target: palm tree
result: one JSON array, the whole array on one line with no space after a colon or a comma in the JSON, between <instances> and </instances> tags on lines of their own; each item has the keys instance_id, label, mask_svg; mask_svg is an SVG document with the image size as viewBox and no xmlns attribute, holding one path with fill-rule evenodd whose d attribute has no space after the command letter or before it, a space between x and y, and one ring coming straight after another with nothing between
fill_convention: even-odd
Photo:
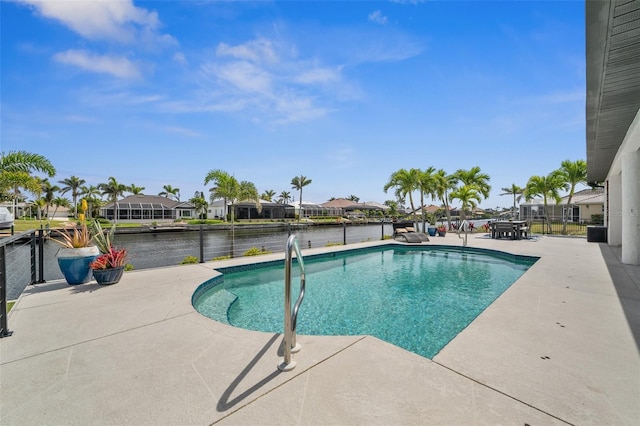
<instances>
[{"instance_id":1,"label":"palm tree","mask_svg":"<svg viewBox=\"0 0 640 426\"><path fill-rule=\"evenodd\" d=\"M499 195L513 195L513 212L512 216L515 220L516 210L516 203L520 201L523 195L524 189L520 187L513 183L510 187L506 187L502 188L503 193Z\"/></svg>"},{"instance_id":2,"label":"palm tree","mask_svg":"<svg viewBox=\"0 0 640 426\"><path fill-rule=\"evenodd\" d=\"M179 188L174 188L170 185L164 185L163 187L163 191L162 191L157 195L162 196L168 198L173 198L177 201L180 201L180 192Z\"/></svg>"},{"instance_id":3,"label":"palm tree","mask_svg":"<svg viewBox=\"0 0 640 426\"><path fill-rule=\"evenodd\" d=\"M434 182L435 195L443 204L448 224L448 229L451 229L451 211L449 206L450 192L456 188L456 179L455 175L448 175L443 169L439 169L433 176Z\"/></svg>"},{"instance_id":4,"label":"palm tree","mask_svg":"<svg viewBox=\"0 0 640 426\"><path fill-rule=\"evenodd\" d=\"M278 203L287 204L290 202L291 198L291 197L290 193L286 191L282 191L279 196L278 201Z\"/></svg>"},{"instance_id":5,"label":"palm tree","mask_svg":"<svg viewBox=\"0 0 640 426\"><path fill-rule=\"evenodd\" d=\"M392 200L386 200L383 204L389 207L388 214L389 216L393 217L398 215L398 204L396 201Z\"/></svg>"},{"instance_id":6,"label":"palm tree","mask_svg":"<svg viewBox=\"0 0 640 426\"><path fill-rule=\"evenodd\" d=\"M267 190L259 197L261 198L266 201L267 201L271 202L276 193L275 192L274 190Z\"/></svg>"},{"instance_id":7,"label":"palm tree","mask_svg":"<svg viewBox=\"0 0 640 426\"><path fill-rule=\"evenodd\" d=\"M43 178L41 182L43 198L46 204L46 211L45 215L49 218L49 209L55 197L56 192L61 189L57 186L51 184L47 178Z\"/></svg>"},{"instance_id":8,"label":"palm tree","mask_svg":"<svg viewBox=\"0 0 640 426\"><path fill-rule=\"evenodd\" d=\"M205 178L204 183L206 185L211 182L216 186L210 189L210 201L212 202L218 199L223 199L224 208L225 212L223 216L226 223L227 213L228 213L227 206L228 202L234 200L239 190L239 183L235 178L224 171L217 169L209 172ZM231 213L233 215L233 207Z\"/></svg>"},{"instance_id":9,"label":"palm tree","mask_svg":"<svg viewBox=\"0 0 640 426\"><path fill-rule=\"evenodd\" d=\"M40 172L45 174L49 177L53 177L56 173L55 169L48 159L41 155L22 151L9 151L8 153L0 152L0 195L7 195L12 201L12 213L15 217L16 211L16 202L22 188L39 195L41 189L40 184L40 178L31 175L35 172Z\"/></svg>"},{"instance_id":10,"label":"palm tree","mask_svg":"<svg viewBox=\"0 0 640 426\"><path fill-rule=\"evenodd\" d=\"M429 167L424 171L420 171L418 178L418 188L420 192L420 196L422 228L422 232L425 232L426 226L426 217L424 209L425 204L424 201L424 196L427 195L431 197L432 199L435 198L436 181L434 176L436 171L434 167Z\"/></svg>"},{"instance_id":11,"label":"palm tree","mask_svg":"<svg viewBox=\"0 0 640 426\"><path fill-rule=\"evenodd\" d=\"M37 214L37 218L38 220L42 220L42 214L44 209L47 205L47 204L46 200L42 197L38 198L39 199L34 200L32 204L36 209Z\"/></svg>"},{"instance_id":12,"label":"palm tree","mask_svg":"<svg viewBox=\"0 0 640 426\"><path fill-rule=\"evenodd\" d=\"M254 201L258 212L262 211L258 191L253 183L246 181L239 182L235 177L222 170L216 169L209 172L205 178L204 183L206 186L209 182L213 182L215 186L210 189L210 197L211 201L222 198L224 203L225 210L228 202L230 203L231 211L231 242L230 255L233 256L234 250L234 217L235 205L237 201ZM226 212L225 214L225 222L226 220Z\"/></svg>"},{"instance_id":13,"label":"palm tree","mask_svg":"<svg viewBox=\"0 0 640 426\"><path fill-rule=\"evenodd\" d=\"M585 160L578 160L574 162L565 159L561 164L560 168L554 172L563 181L565 185L564 189L569 191L568 197L565 210L566 212L563 219L563 226L562 233L567 234L567 224L569 216L571 215L570 210L572 198L575 192L575 188L578 184L587 182L587 166Z\"/></svg>"},{"instance_id":14,"label":"palm tree","mask_svg":"<svg viewBox=\"0 0 640 426\"><path fill-rule=\"evenodd\" d=\"M303 201L302 194L303 187L311 184L312 180L305 177L305 176L301 175L293 178L291 181L292 188L299 191L299 210L298 221L299 223L304 211L302 205Z\"/></svg>"},{"instance_id":15,"label":"palm tree","mask_svg":"<svg viewBox=\"0 0 640 426\"><path fill-rule=\"evenodd\" d=\"M118 202L117 204L118 197L122 196L127 190L126 185L120 183L113 177L109 177L108 183L102 183L97 186L102 191L102 195L107 195L109 199L113 204L114 212L114 223L117 223L118 215Z\"/></svg>"},{"instance_id":16,"label":"palm tree","mask_svg":"<svg viewBox=\"0 0 640 426\"><path fill-rule=\"evenodd\" d=\"M99 208L101 204L101 198L102 194L100 190L97 186L92 185L86 186L86 185L81 187L80 191L80 195L85 199L86 199L89 207L88 210L89 214L88 217L90 218L99 215ZM96 206L98 210L96 215L93 214Z\"/></svg>"},{"instance_id":17,"label":"palm tree","mask_svg":"<svg viewBox=\"0 0 640 426\"><path fill-rule=\"evenodd\" d=\"M476 185L463 185L450 193L450 199L459 199L462 205L461 210L461 221L464 221L466 217L466 210L472 211L473 208L477 207L476 201L479 203L482 199L482 195L479 189L474 186Z\"/></svg>"},{"instance_id":18,"label":"palm tree","mask_svg":"<svg viewBox=\"0 0 640 426\"><path fill-rule=\"evenodd\" d=\"M145 187L136 186L136 185L132 183L131 185L127 186L127 190L126 191L131 193L132 194L136 195L137 194L141 194L145 189Z\"/></svg>"},{"instance_id":19,"label":"palm tree","mask_svg":"<svg viewBox=\"0 0 640 426\"><path fill-rule=\"evenodd\" d=\"M194 205L197 214L200 219L205 215L208 205L203 192L199 191L195 191L194 196L188 201Z\"/></svg>"},{"instance_id":20,"label":"palm tree","mask_svg":"<svg viewBox=\"0 0 640 426\"><path fill-rule=\"evenodd\" d=\"M548 203L548 198L552 198L557 204L560 200L559 191L565 188L565 184L557 173L552 173L546 176L532 176L528 181L524 191L525 199L528 201L537 196L541 196L543 199L544 213L545 217L548 217L547 207ZM548 233L551 233L551 224L548 219L547 224Z\"/></svg>"},{"instance_id":21,"label":"palm tree","mask_svg":"<svg viewBox=\"0 0 640 426\"><path fill-rule=\"evenodd\" d=\"M481 172L480 167L476 166L468 170L458 169L454 175L458 181L467 186L474 186L477 190L485 199L488 198L491 188L489 184L490 177L486 174Z\"/></svg>"},{"instance_id":22,"label":"palm tree","mask_svg":"<svg viewBox=\"0 0 640 426\"><path fill-rule=\"evenodd\" d=\"M52 216L52 217L56 217L55 216L59 207L69 207L70 205L69 200L63 197L55 197L52 201L52 205L56 206Z\"/></svg>"},{"instance_id":23,"label":"palm tree","mask_svg":"<svg viewBox=\"0 0 640 426\"><path fill-rule=\"evenodd\" d=\"M403 202L406 200L407 194L409 197L410 204L413 212L413 222L416 223L417 219L412 192L419 188L419 177L421 172L419 169L413 168L409 170L402 168L391 175L388 182L383 188L385 193L391 188L396 188L395 193L396 197Z\"/></svg>"},{"instance_id":24,"label":"palm tree","mask_svg":"<svg viewBox=\"0 0 640 426\"><path fill-rule=\"evenodd\" d=\"M354 195L351 195L346 198L346 199L350 201L352 201L356 203L358 203L360 199L360 198Z\"/></svg>"},{"instance_id":25,"label":"palm tree","mask_svg":"<svg viewBox=\"0 0 640 426\"><path fill-rule=\"evenodd\" d=\"M77 200L80 190L81 186L85 184L85 179L81 179L75 176L71 176L70 178L64 179L59 181L60 184L65 185L60 189L60 193L63 195L68 192L71 191L73 206L74 204L74 218L78 218L77 204Z\"/></svg>"}]
</instances>

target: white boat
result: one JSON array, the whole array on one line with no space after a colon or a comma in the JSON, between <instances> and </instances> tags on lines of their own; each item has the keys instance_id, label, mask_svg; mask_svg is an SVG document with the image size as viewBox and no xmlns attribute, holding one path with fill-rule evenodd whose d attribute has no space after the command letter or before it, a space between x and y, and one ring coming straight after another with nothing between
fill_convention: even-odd
<instances>
[{"instance_id":1,"label":"white boat","mask_svg":"<svg viewBox=\"0 0 640 426\"><path fill-rule=\"evenodd\" d=\"M9 211L6 207L0 207L0 229L11 228L14 224L14 216Z\"/></svg>"}]
</instances>

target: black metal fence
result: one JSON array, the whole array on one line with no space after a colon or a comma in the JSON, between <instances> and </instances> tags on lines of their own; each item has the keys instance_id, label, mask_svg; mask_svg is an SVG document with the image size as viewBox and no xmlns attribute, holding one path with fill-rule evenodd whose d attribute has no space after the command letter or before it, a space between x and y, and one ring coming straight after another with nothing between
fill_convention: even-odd
<instances>
[{"instance_id":1,"label":"black metal fence","mask_svg":"<svg viewBox=\"0 0 640 426\"><path fill-rule=\"evenodd\" d=\"M584 222L570 222L564 223L561 217L548 217L542 218L531 219L531 230L532 234L553 235L585 236L586 238L588 224Z\"/></svg>"},{"instance_id":2,"label":"black metal fence","mask_svg":"<svg viewBox=\"0 0 640 426\"><path fill-rule=\"evenodd\" d=\"M391 237L392 228L390 223L359 225L308 226L294 223L294 224L215 226L199 225L176 227L166 226L144 232L140 229L118 228L114 243L117 247L126 248L128 252L127 262L133 270L209 261L216 259L283 252L288 236L294 233L298 236L301 246L306 248L348 244ZM55 260L60 246L49 239L49 235L55 236L55 230L44 230L26 232L10 237L0 239L1 258L4 262L0 276L3 284L3 299L16 300L27 285L63 278Z\"/></svg>"}]
</instances>

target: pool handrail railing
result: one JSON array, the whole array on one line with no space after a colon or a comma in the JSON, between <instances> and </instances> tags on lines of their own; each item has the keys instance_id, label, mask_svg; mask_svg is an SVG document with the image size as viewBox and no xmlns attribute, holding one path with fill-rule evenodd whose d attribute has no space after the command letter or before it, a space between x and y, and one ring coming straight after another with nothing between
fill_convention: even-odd
<instances>
[{"instance_id":1,"label":"pool handrail railing","mask_svg":"<svg viewBox=\"0 0 640 426\"><path fill-rule=\"evenodd\" d=\"M296 334L297 314L304 298L306 281L303 257L298 242L296 235L290 235L287 241L285 252L285 276L284 283L285 287L284 304L284 334L283 347L284 357L283 362L278 365L278 368L283 371L289 371L296 367L295 361L292 360L291 353L298 352L302 346L296 343ZM291 281L292 257L294 250L300 270L300 291L295 304L291 309Z\"/></svg>"}]
</instances>

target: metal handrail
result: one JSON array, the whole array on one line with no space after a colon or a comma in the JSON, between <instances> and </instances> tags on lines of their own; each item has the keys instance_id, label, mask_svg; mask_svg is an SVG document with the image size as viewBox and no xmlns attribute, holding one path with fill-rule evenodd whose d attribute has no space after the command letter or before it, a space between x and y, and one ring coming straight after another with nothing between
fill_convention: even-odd
<instances>
[{"instance_id":1,"label":"metal handrail","mask_svg":"<svg viewBox=\"0 0 640 426\"><path fill-rule=\"evenodd\" d=\"M464 228L464 236L463 247L466 247L467 245L468 227L468 223L466 219L461 222L459 227L457 231L457 234L460 240L461 239L463 238L459 235Z\"/></svg>"},{"instance_id":2,"label":"metal handrail","mask_svg":"<svg viewBox=\"0 0 640 426\"><path fill-rule=\"evenodd\" d=\"M285 284L284 311L284 335L283 346L284 358L282 363L277 366L281 371L289 371L295 368L296 363L292 360L291 353L297 352L301 349L300 345L296 343L296 333L297 315L301 304L304 298L306 281L304 263L296 235L290 235L287 241L285 252ZM295 251L297 261L300 268L300 293L292 310L291 308L291 280L292 258L293 251Z\"/></svg>"}]
</instances>

